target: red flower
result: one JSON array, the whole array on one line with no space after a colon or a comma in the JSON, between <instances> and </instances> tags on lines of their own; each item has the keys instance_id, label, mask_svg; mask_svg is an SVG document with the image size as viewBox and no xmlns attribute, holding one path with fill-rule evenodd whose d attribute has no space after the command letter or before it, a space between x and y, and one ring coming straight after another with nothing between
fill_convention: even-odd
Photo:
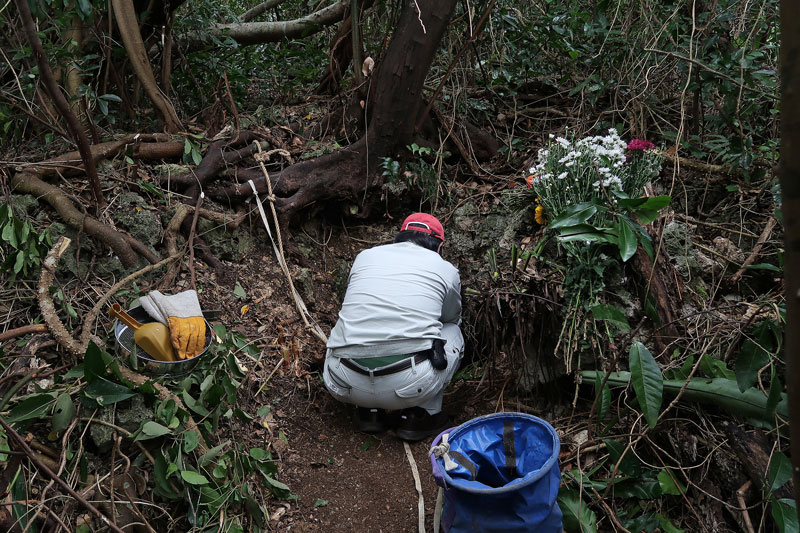
<instances>
[{"instance_id":1,"label":"red flower","mask_svg":"<svg viewBox=\"0 0 800 533\"><path fill-rule=\"evenodd\" d=\"M528 176L527 176L526 180L525 180L528 186L528 187L532 187L532 184L535 178L535 176L534 175L530 175Z\"/></svg>"},{"instance_id":2,"label":"red flower","mask_svg":"<svg viewBox=\"0 0 800 533\"><path fill-rule=\"evenodd\" d=\"M633 150L647 150L655 148L655 144L647 140L639 139L632 139L628 144L627 149L632 151Z\"/></svg>"}]
</instances>

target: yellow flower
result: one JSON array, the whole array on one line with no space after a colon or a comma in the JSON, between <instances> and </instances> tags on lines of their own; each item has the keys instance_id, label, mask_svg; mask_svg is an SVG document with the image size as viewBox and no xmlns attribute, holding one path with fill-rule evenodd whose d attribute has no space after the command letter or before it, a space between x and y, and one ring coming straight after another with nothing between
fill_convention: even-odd
<instances>
[{"instance_id":1,"label":"yellow flower","mask_svg":"<svg viewBox=\"0 0 800 533\"><path fill-rule=\"evenodd\" d=\"M545 211L544 206L540 205L538 205L535 210L535 221L539 224L544 226L547 222L544 212Z\"/></svg>"}]
</instances>

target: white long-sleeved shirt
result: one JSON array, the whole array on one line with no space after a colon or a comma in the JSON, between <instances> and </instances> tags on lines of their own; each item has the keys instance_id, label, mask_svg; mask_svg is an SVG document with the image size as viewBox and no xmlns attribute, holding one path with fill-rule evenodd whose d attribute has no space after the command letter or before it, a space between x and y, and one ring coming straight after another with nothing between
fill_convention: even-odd
<instances>
[{"instance_id":1,"label":"white long-sleeved shirt","mask_svg":"<svg viewBox=\"0 0 800 533\"><path fill-rule=\"evenodd\" d=\"M349 276L347 289L338 320L331 333L327 345L329 356L355 358L406 354L430 348L432 339L441 338L440 331L443 323L461 324L460 276L457 269L437 253L409 242L374 247L359 253L354 262Z\"/></svg>"}]
</instances>

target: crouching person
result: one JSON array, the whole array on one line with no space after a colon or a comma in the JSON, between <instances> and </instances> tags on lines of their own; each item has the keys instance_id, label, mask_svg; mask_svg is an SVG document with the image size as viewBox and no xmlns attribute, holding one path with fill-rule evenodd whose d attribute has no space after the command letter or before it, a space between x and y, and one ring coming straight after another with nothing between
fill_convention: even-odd
<instances>
[{"instance_id":1,"label":"crouching person","mask_svg":"<svg viewBox=\"0 0 800 533\"><path fill-rule=\"evenodd\" d=\"M464 340L459 327L461 319L460 279L458 270L440 256L444 238L443 225L432 215L417 213L406 218L393 244L379 246L359 252L353 264L339 318L328 340L323 375L325 386L336 400L357 406L356 420L359 430L370 433L381 432L393 426L398 437L404 440L417 441L436 435L450 426L450 419L442 411L443 390L456 372L463 354ZM398 416L388 416L387 411L397 412Z\"/></svg>"}]
</instances>

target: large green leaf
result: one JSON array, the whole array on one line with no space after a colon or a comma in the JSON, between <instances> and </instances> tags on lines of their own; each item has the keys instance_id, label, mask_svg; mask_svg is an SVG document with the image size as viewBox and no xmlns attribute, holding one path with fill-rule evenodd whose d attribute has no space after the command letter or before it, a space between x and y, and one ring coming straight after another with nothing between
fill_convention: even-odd
<instances>
[{"instance_id":1,"label":"large green leaf","mask_svg":"<svg viewBox=\"0 0 800 533\"><path fill-rule=\"evenodd\" d=\"M617 236L617 244L623 262L627 262L635 253L638 246L638 239L634 233L625 221L621 220L616 223Z\"/></svg>"},{"instance_id":2,"label":"large green leaf","mask_svg":"<svg viewBox=\"0 0 800 533\"><path fill-rule=\"evenodd\" d=\"M663 389L663 379L660 368L655 360L645 346L641 342L636 342L631 347L629 354L629 364L631 371L631 380L638 402L649 427L655 428L661 408Z\"/></svg>"},{"instance_id":3,"label":"large green leaf","mask_svg":"<svg viewBox=\"0 0 800 533\"><path fill-rule=\"evenodd\" d=\"M195 485L204 485L209 483L209 481L206 477L199 473L187 470L181 470L181 476L184 481L190 484Z\"/></svg>"},{"instance_id":4,"label":"large green leaf","mask_svg":"<svg viewBox=\"0 0 800 533\"><path fill-rule=\"evenodd\" d=\"M72 421L76 412L76 408L70 395L66 393L62 393L57 398L51 421L54 432L60 432L67 428Z\"/></svg>"},{"instance_id":5,"label":"large green leaf","mask_svg":"<svg viewBox=\"0 0 800 533\"><path fill-rule=\"evenodd\" d=\"M735 374L740 391L744 391L754 386L757 380L758 371L769 363L770 359L769 353L756 343L748 339L743 344L739 355L736 361Z\"/></svg>"},{"instance_id":6,"label":"large green leaf","mask_svg":"<svg viewBox=\"0 0 800 533\"><path fill-rule=\"evenodd\" d=\"M597 529L596 523L597 519L595 513L588 506L586 502L583 502L578 491L573 489L568 489L559 491L557 500L563 515L563 526L567 533L596 533Z\"/></svg>"},{"instance_id":7,"label":"large green leaf","mask_svg":"<svg viewBox=\"0 0 800 533\"><path fill-rule=\"evenodd\" d=\"M106 406L128 399L136 394L126 386L112 382L102 377L96 377L84 390L84 394L88 397L95 400L99 405Z\"/></svg>"},{"instance_id":8,"label":"large green leaf","mask_svg":"<svg viewBox=\"0 0 800 533\"><path fill-rule=\"evenodd\" d=\"M657 478L658 480L663 494L668 495L680 495L686 491L686 488L681 485L679 481L675 478L675 474L667 469L662 469L658 474Z\"/></svg>"},{"instance_id":9,"label":"large green leaf","mask_svg":"<svg viewBox=\"0 0 800 533\"><path fill-rule=\"evenodd\" d=\"M10 423L14 423L31 419L44 417L49 409L50 405L55 401L55 394L45 393L47 394L35 394L24 399L12 408L5 420Z\"/></svg>"},{"instance_id":10,"label":"large green leaf","mask_svg":"<svg viewBox=\"0 0 800 533\"><path fill-rule=\"evenodd\" d=\"M609 469L613 469L616 464L619 463L618 471L628 476L637 477L643 472L643 466L641 462L634 453L629 450L625 454L626 445L622 443L608 439L603 441L609 454L609 458L610 462Z\"/></svg>"},{"instance_id":11,"label":"large green leaf","mask_svg":"<svg viewBox=\"0 0 800 533\"><path fill-rule=\"evenodd\" d=\"M577 225L567 226L559 228L559 232L558 239L563 242L571 242L575 241L586 242L616 242L616 237L606 233L599 229L587 224L579 224Z\"/></svg>"},{"instance_id":12,"label":"large green leaf","mask_svg":"<svg viewBox=\"0 0 800 533\"><path fill-rule=\"evenodd\" d=\"M552 220L548 225L549 228L553 229L584 224L596 213L598 209L596 205L590 202L586 202L571 206L565 210L562 214Z\"/></svg>"},{"instance_id":13,"label":"large green leaf","mask_svg":"<svg viewBox=\"0 0 800 533\"><path fill-rule=\"evenodd\" d=\"M773 518L778 529L779 533L796 533L800 532L800 525L798 522L797 505L794 499L781 499L779 500L772 500L771 505L771 510Z\"/></svg>"},{"instance_id":14,"label":"large green leaf","mask_svg":"<svg viewBox=\"0 0 800 533\"><path fill-rule=\"evenodd\" d=\"M650 478L629 478L614 483L612 489L614 497L621 498L634 498L643 500L656 499L662 496L661 486L658 479Z\"/></svg>"},{"instance_id":15,"label":"large green leaf","mask_svg":"<svg viewBox=\"0 0 800 533\"><path fill-rule=\"evenodd\" d=\"M595 320L608 321L621 331L630 331L630 326L624 314L615 306L602 304L597 304L591 308L592 315L594 316Z\"/></svg>"},{"instance_id":16,"label":"large green leaf","mask_svg":"<svg viewBox=\"0 0 800 533\"><path fill-rule=\"evenodd\" d=\"M597 402L597 413L598 421L604 421L610 412L611 400L611 394L610 389L606 383L600 391L601 382L597 381L595 385L595 393L599 395Z\"/></svg>"},{"instance_id":17,"label":"large green leaf","mask_svg":"<svg viewBox=\"0 0 800 533\"><path fill-rule=\"evenodd\" d=\"M171 433L170 429L156 422L152 421L147 421L142 426L140 435L137 436L136 440L145 440L165 435Z\"/></svg>"},{"instance_id":18,"label":"large green leaf","mask_svg":"<svg viewBox=\"0 0 800 533\"><path fill-rule=\"evenodd\" d=\"M722 378L711 379L701 378L693 378L684 389L685 380L663 380L663 389L666 394L675 395L683 389L682 399L686 401L694 401L713 405L718 407L738 416L756 418L768 421L774 421L772 415L767 408L767 398L758 388L752 388L742 393L734 380ZM629 385L632 373L624 371L610 374L608 385L612 387ZM584 383L593 384L598 380L604 380L605 373L600 371L582 371L582 378ZM788 418L788 406L786 394L781 392L781 400L775 408L774 413L783 418Z\"/></svg>"},{"instance_id":19,"label":"large green leaf","mask_svg":"<svg viewBox=\"0 0 800 533\"><path fill-rule=\"evenodd\" d=\"M782 453L776 451L773 455L770 461L768 475L768 483L771 491L775 491L789 481L792 477L792 465L790 460Z\"/></svg>"}]
</instances>

